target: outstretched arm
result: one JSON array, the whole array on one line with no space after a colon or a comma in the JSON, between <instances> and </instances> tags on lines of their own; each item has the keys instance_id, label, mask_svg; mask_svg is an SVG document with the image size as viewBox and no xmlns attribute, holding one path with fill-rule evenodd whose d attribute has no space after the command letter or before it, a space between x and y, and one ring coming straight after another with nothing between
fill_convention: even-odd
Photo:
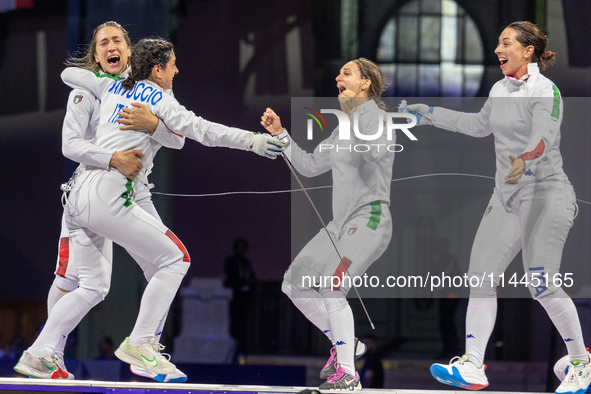
<instances>
[{"instance_id":1,"label":"outstretched arm","mask_svg":"<svg viewBox=\"0 0 591 394\"><path fill-rule=\"evenodd\" d=\"M153 108L153 113L163 121L169 129L181 135L199 142L207 146L218 146L251 151L261 156L273 159L284 150L285 142L281 141L266 134L257 134L249 131L227 126L217 123L208 121L196 115L181 105L173 97L169 96L161 100Z\"/></svg>"}]
</instances>

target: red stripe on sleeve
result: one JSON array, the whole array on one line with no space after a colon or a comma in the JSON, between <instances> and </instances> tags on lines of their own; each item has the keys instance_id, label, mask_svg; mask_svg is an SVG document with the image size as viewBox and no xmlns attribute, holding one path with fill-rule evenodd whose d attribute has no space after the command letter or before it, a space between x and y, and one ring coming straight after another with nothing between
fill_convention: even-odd
<instances>
[{"instance_id":1,"label":"red stripe on sleeve","mask_svg":"<svg viewBox=\"0 0 591 394\"><path fill-rule=\"evenodd\" d=\"M545 144L543 140L543 138L532 152L526 152L520 155L520 156L526 160L532 160L541 157L545 149Z\"/></svg>"},{"instance_id":2,"label":"red stripe on sleeve","mask_svg":"<svg viewBox=\"0 0 591 394\"><path fill-rule=\"evenodd\" d=\"M179 137L183 137L184 136L173 131L168 127L164 121L160 119L162 122L167 128L170 132Z\"/></svg>"}]
</instances>

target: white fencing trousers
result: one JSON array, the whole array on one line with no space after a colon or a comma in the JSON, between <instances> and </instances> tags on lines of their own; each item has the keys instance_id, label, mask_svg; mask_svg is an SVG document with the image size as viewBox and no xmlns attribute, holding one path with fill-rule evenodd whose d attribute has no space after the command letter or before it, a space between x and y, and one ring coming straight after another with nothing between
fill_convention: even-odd
<instances>
[{"instance_id":1,"label":"white fencing trousers","mask_svg":"<svg viewBox=\"0 0 591 394\"><path fill-rule=\"evenodd\" d=\"M65 209L62 216L60 238L58 245L58 255L55 273L55 277L48 296L48 316L56 303L67 293L58 289L62 289L68 292L73 291L78 287L79 279L76 264L76 260L74 255L71 251L72 248L68 230L65 219L66 212ZM160 217L152 201L150 191L143 185L139 185L135 188L138 189L134 199L135 203L141 208L155 218L161 221ZM142 270L147 281L150 281L157 269L152 263L128 251ZM100 258L112 262L112 241L108 239L104 239L101 250L98 252L101 256ZM67 337L63 335L55 349L55 352L62 356L66 343ZM165 314L154 334L158 343L166 320L167 314Z\"/></svg>"},{"instance_id":2,"label":"white fencing trousers","mask_svg":"<svg viewBox=\"0 0 591 394\"><path fill-rule=\"evenodd\" d=\"M566 343L570 354L578 360L586 355L576 309L568 296L551 278L560 271L562 252L569 230L573 223L576 206L576 198L572 186L563 175L553 175L541 181L528 184L511 197L506 210L495 190L478 229L471 253L468 277L488 278L492 272L495 279L493 286L489 284L471 288L469 304L466 319L466 352L477 365L482 364L487 343L495 323L496 311L496 288L500 282L500 274L504 272L520 250L522 250L524 272L529 275L530 281L529 289L533 298L540 302L563 337L570 337L571 343ZM556 300L560 300L563 311L555 311ZM532 285L532 276L540 279ZM510 278L505 277L504 282L506 287ZM486 300L478 297L494 298L494 300Z\"/></svg>"},{"instance_id":3,"label":"white fencing trousers","mask_svg":"<svg viewBox=\"0 0 591 394\"><path fill-rule=\"evenodd\" d=\"M386 203L375 202L361 207L352 213L341 228L337 229L332 220L327 226L328 232L335 243L344 263L343 265L326 231L322 228L296 257L284 276L283 290L291 299L319 296L318 291L310 291L312 287L319 287L323 297L329 297L336 292L346 295L351 287L351 281L342 279L346 276L345 265L351 277L361 276L375 260L379 258L386 249L390 241L392 233L392 223L389 208Z\"/></svg>"},{"instance_id":4,"label":"white fencing trousers","mask_svg":"<svg viewBox=\"0 0 591 394\"><path fill-rule=\"evenodd\" d=\"M79 287L58 301L52 311L42 332L30 349L35 358L55 350L61 338L68 335L90 309L104 299L109 290L112 267L112 257L104 255L105 243L110 239L151 264L151 272L161 272L164 277L179 277L166 285L164 303L160 302L157 312L147 313L143 304L141 310L143 332L153 335L167 312L173 297L189 267L190 259L184 246L177 237L160 222L132 201L131 188L124 176L115 170L87 170L77 176L67 201L66 210L66 223L68 227L73 254L76 258L76 265L79 281ZM157 292L158 283L150 283L147 287Z\"/></svg>"},{"instance_id":5,"label":"white fencing trousers","mask_svg":"<svg viewBox=\"0 0 591 394\"><path fill-rule=\"evenodd\" d=\"M66 209L62 216L60 236L58 247L58 255L55 272L54 286L67 291L74 291L78 286L79 280L76 265L76 259L73 253L71 252L72 248L69 236L69 231L66 224ZM162 221L152 201L150 191L140 185L139 190L135 196L134 201L138 206L155 218ZM156 271L152 263L133 253L128 251L142 270L148 283ZM99 253L106 259L112 262L112 241L107 239L103 243L103 250Z\"/></svg>"},{"instance_id":6,"label":"white fencing trousers","mask_svg":"<svg viewBox=\"0 0 591 394\"><path fill-rule=\"evenodd\" d=\"M490 287L490 278L486 286L471 287L471 297L477 296L492 297L496 296L496 287L499 283L499 274L503 273L520 250L522 250L524 273L533 274L542 279L545 273L549 279L560 270L563 247L574 218L576 197L571 184L560 175L554 175L543 180L529 184L518 191L508 203L508 213L495 190L483 217L476 235L471 253L468 275L488 278L492 272L495 279L494 285ZM536 287L529 286L529 290L535 299L549 297L567 297L562 288L554 286L552 279L547 282L539 282ZM510 278L505 277L505 286Z\"/></svg>"},{"instance_id":7,"label":"white fencing trousers","mask_svg":"<svg viewBox=\"0 0 591 394\"><path fill-rule=\"evenodd\" d=\"M172 232L158 220L133 203L125 206L130 199L125 197L130 192L126 188L127 179L116 170L103 170L93 169L79 175L68 198L66 221L70 232L74 255L76 256L80 287L94 290L104 297L108 289L111 272L111 261L102 258L101 251L105 238L109 239L123 247L133 254L150 263L155 271L163 268L184 274L188 268L189 257L184 247ZM86 300L93 305L93 300Z\"/></svg>"},{"instance_id":8,"label":"white fencing trousers","mask_svg":"<svg viewBox=\"0 0 591 394\"><path fill-rule=\"evenodd\" d=\"M354 282L349 279L361 276L385 251L390 241L392 233L392 224L388 204L378 201L359 207L350 215L339 230L332 221L327 226L328 233L324 228L307 244L294 260L284 277L283 290L303 314L324 333L335 344L339 363L349 373L354 374L354 322L351 309L345 297ZM334 241L342 259L342 263L330 239L329 234ZM318 291L312 287L319 287Z\"/></svg>"}]
</instances>

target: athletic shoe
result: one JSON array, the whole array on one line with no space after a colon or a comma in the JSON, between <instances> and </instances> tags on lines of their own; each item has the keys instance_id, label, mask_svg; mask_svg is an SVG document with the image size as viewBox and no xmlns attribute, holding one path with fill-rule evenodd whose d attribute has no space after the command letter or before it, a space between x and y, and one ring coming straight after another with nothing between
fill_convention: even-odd
<instances>
[{"instance_id":1,"label":"athletic shoe","mask_svg":"<svg viewBox=\"0 0 591 394\"><path fill-rule=\"evenodd\" d=\"M17 364L13 369L17 372L30 377L41 379L68 379L68 372L63 371L56 363L57 357L55 354L49 354L39 358L33 357L29 352L24 351Z\"/></svg>"},{"instance_id":2,"label":"athletic shoe","mask_svg":"<svg viewBox=\"0 0 591 394\"><path fill-rule=\"evenodd\" d=\"M129 338L126 338L115 352L115 356L126 363L138 366L159 375L174 374L176 370L175 365L169 361L170 356L166 354L161 353L165 346L155 342L155 338L152 338L147 342L138 346L132 346L129 342Z\"/></svg>"},{"instance_id":3,"label":"athletic shoe","mask_svg":"<svg viewBox=\"0 0 591 394\"><path fill-rule=\"evenodd\" d=\"M570 360L569 362L569 358L568 354L557 361L554 366L554 372L559 381L563 381L568 373L569 366Z\"/></svg>"},{"instance_id":4,"label":"athletic shoe","mask_svg":"<svg viewBox=\"0 0 591 394\"><path fill-rule=\"evenodd\" d=\"M354 376L348 373L342 368L340 366L337 361L336 365L336 372L330 376L329 376L327 381L319 386L319 390L346 390L357 391L361 390L360 378L356 371Z\"/></svg>"},{"instance_id":5,"label":"athletic shoe","mask_svg":"<svg viewBox=\"0 0 591 394\"><path fill-rule=\"evenodd\" d=\"M57 358L56 363L59 368L64 372L67 373L67 377L64 379L71 380L75 379L74 375L68 372L68 371L65 365L63 358L56 354Z\"/></svg>"},{"instance_id":6,"label":"athletic shoe","mask_svg":"<svg viewBox=\"0 0 591 394\"><path fill-rule=\"evenodd\" d=\"M320 373L320 379L326 379L330 376L336 373L336 369L335 365L337 361L336 346L333 345L330 351L330 356L326 364L323 368ZM367 350L367 346L362 342L355 338L355 361L361 357L365 354Z\"/></svg>"},{"instance_id":7,"label":"athletic shoe","mask_svg":"<svg viewBox=\"0 0 591 394\"><path fill-rule=\"evenodd\" d=\"M562 382L565 378L568 372L570 361L569 363L569 358L568 354L557 361L554 367L554 372L559 381ZM587 393L591 393L591 384L590 386L587 390ZM590 354L591 352L588 347L587 349L587 353Z\"/></svg>"},{"instance_id":8,"label":"athletic shoe","mask_svg":"<svg viewBox=\"0 0 591 394\"><path fill-rule=\"evenodd\" d=\"M479 390L488 386L488 381L485 374L486 364L479 368L472 363L466 355L460 356L462 357L457 356L451 359L449 365L441 364L433 364L430 368L432 376L441 383L470 390Z\"/></svg>"},{"instance_id":9,"label":"athletic shoe","mask_svg":"<svg viewBox=\"0 0 591 394\"><path fill-rule=\"evenodd\" d=\"M582 394L586 392L591 382L591 362L586 362L570 361L568 367L568 371L563 381L555 391L556 394L570 393L575 394Z\"/></svg>"},{"instance_id":10,"label":"athletic shoe","mask_svg":"<svg viewBox=\"0 0 591 394\"><path fill-rule=\"evenodd\" d=\"M367 351L367 346L362 342L355 338L355 360L356 360L363 356Z\"/></svg>"},{"instance_id":11,"label":"athletic shoe","mask_svg":"<svg viewBox=\"0 0 591 394\"><path fill-rule=\"evenodd\" d=\"M139 367L135 365L130 365L131 372L137 375L153 379L156 381L166 383L182 383L187 381L187 375L178 369L172 374L158 374Z\"/></svg>"}]
</instances>

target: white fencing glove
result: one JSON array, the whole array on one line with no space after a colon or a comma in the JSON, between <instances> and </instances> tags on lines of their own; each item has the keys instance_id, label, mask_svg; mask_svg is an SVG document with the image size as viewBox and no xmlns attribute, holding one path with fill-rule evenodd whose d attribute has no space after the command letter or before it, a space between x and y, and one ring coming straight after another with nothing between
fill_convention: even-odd
<instances>
[{"instance_id":1,"label":"white fencing glove","mask_svg":"<svg viewBox=\"0 0 591 394\"><path fill-rule=\"evenodd\" d=\"M247 150L251 151L259 155L270 159L274 159L284 151L286 146L286 141L280 140L268 134L251 133L246 134L241 138L246 144Z\"/></svg>"},{"instance_id":2,"label":"white fencing glove","mask_svg":"<svg viewBox=\"0 0 591 394\"><path fill-rule=\"evenodd\" d=\"M425 104L415 104L407 105L406 100L402 100L398 108L399 112L409 113L415 116L417 120L417 125L433 125L434 121L432 116L434 108L429 106Z\"/></svg>"}]
</instances>

